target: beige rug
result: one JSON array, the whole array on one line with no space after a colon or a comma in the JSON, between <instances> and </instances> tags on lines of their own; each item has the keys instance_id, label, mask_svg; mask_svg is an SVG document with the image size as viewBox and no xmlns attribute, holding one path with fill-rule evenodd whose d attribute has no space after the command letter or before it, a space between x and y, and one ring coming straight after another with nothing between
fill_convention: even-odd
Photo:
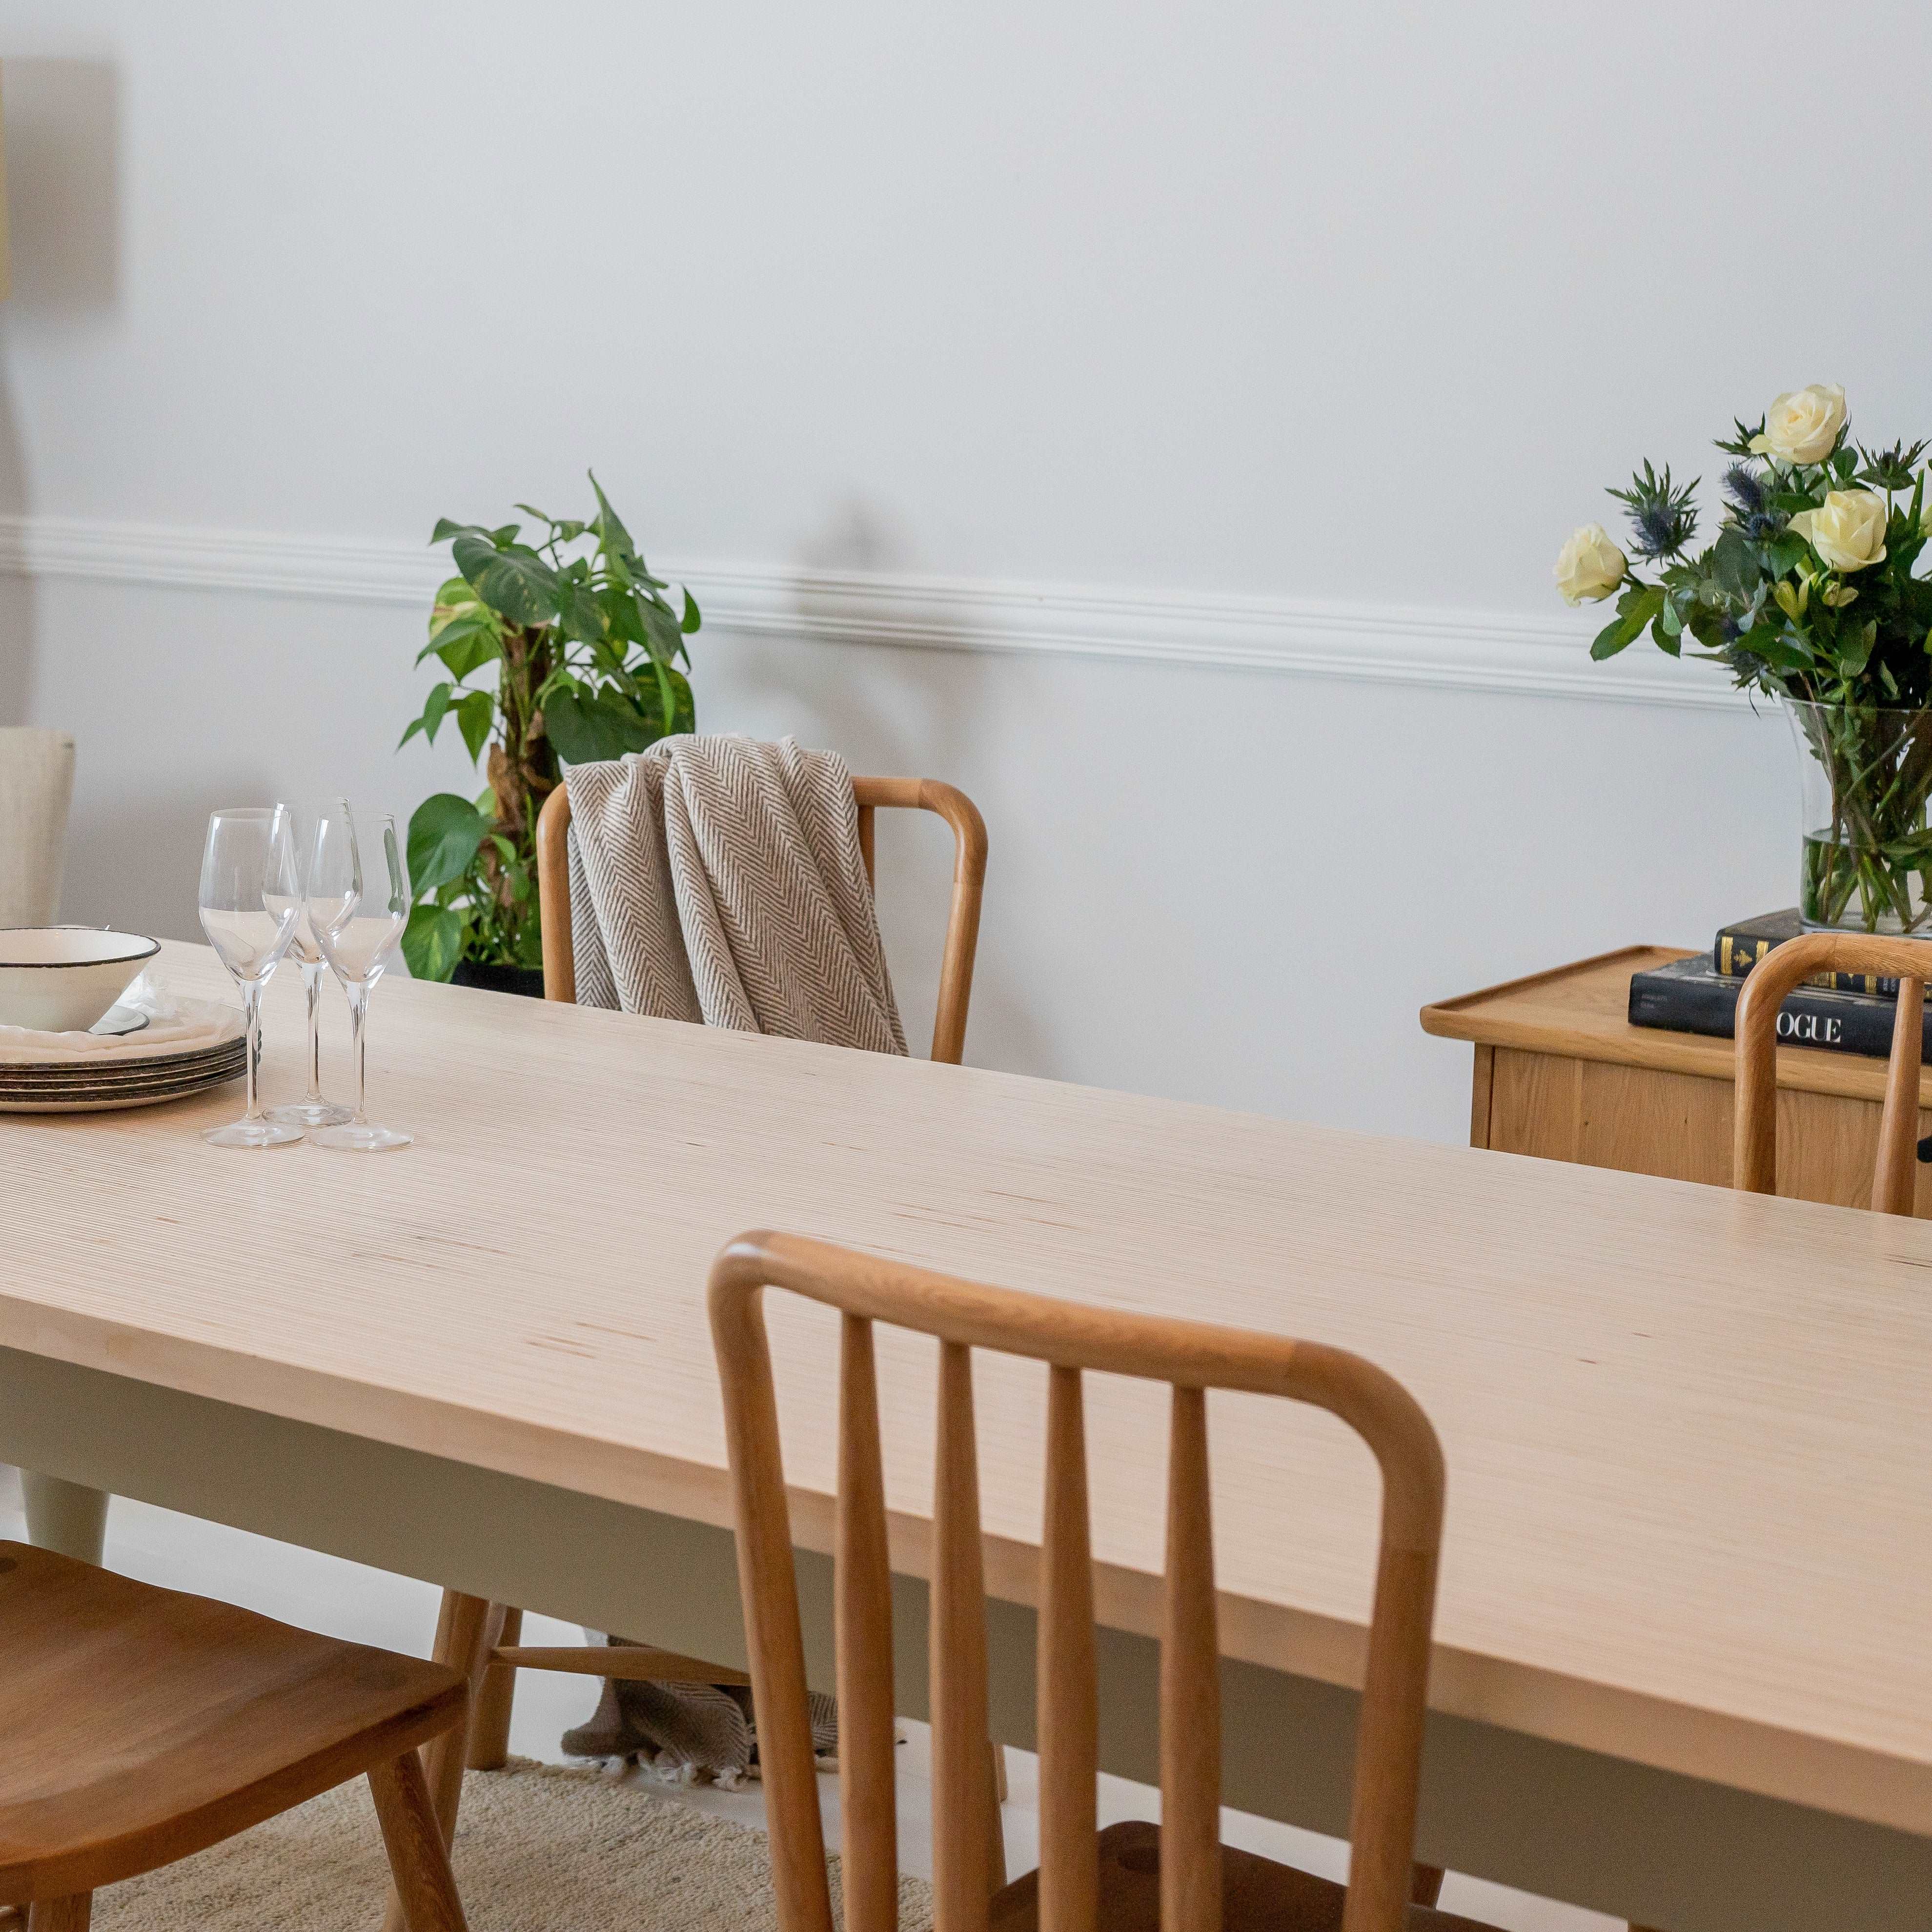
<instances>
[{"instance_id":1,"label":"beige rug","mask_svg":"<svg viewBox=\"0 0 1932 1932\"><path fill-rule=\"evenodd\" d=\"M454 1856L456 1875L473 1932L776 1932L766 1834L668 1800L640 1780L617 1780L599 1772L514 1760L505 1772L468 1774ZM96 1894L94 1923L99 1932L379 1932L388 1872L366 1784L359 1779L254 1830L173 1866ZM932 1921L930 1887L921 1879L901 1879L902 1932L926 1932ZM838 1860L831 1862L836 1911L838 1896Z\"/></svg>"}]
</instances>

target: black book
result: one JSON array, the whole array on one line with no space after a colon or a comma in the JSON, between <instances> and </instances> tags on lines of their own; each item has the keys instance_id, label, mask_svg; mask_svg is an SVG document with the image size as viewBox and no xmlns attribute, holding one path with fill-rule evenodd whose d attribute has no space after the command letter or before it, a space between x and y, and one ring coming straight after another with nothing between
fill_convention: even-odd
<instances>
[{"instance_id":1,"label":"black book","mask_svg":"<svg viewBox=\"0 0 1932 1932\"><path fill-rule=\"evenodd\" d=\"M1798 909L1794 907L1727 926L1718 931L1712 948L1712 962L1719 975L1742 978L1775 946L1802 935L1804 931ZM1831 972L1815 976L1805 983L1840 992L1895 998L1899 987L1896 978Z\"/></svg>"},{"instance_id":2,"label":"black book","mask_svg":"<svg viewBox=\"0 0 1932 1932\"><path fill-rule=\"evenodd\" d=\"M1744 983L1739 976L1718 971L1710 958L1695 956L1631 976L1628 1016L1631 1024L1726 1038L1734 1037L1736 1006ZM1889 1056L1897 1003L1882 996L1828 989L1807 984L1795 989L1780 1009L1778 1030L1779 1042L1885 1058ZM1932 1047L1932 1003L1928 1003L1924 1046Z\"/></svg>"}]
</instances>

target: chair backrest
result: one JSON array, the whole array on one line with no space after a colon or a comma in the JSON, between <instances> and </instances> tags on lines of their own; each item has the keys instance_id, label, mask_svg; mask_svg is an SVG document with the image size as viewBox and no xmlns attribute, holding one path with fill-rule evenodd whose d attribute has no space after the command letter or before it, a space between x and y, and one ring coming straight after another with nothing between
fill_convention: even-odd
<instances>
[{"instance_id":1,"label":"chair backrest","mask_svg":"<svg viewBox=\"0 0 1932 1932\"><path fill-rule=\"evenodd\" d=\"M1782 1004L1798 985L1816 975L1831 972L1896 977L1900 985L1870 1203L1874 1210L1910 1216L1915 1208L1924 986L1932 972L1932 943L1871 934L1818 932L1779 944L1754 965L1744 982L1736 1014L1733 1186L1742 1190L1776 1192L1777 1024Z\"/></svg>"},{"instance_id":2,"label":"chair backrest","mask_svg":"<svg viewBox=\"0 0 1932 1932\"><path fill-rule=\"evenodd\" d=\"M969 796L951 785L932 778L854 777L861 848L868 879L875 884L874 814L880 807L923 808L944 818L955 834L955 865L931 1052L934 1061L958 1064L962 1056L979 929L987 854L987 836L983 820ZM539 813L537 834L538 893L546 999L574 1003L574 961L570 916L567 838L571 812L566 785L554 788Z\"/></svg>"},{"instance_id":3,"label":"chair backrest","mask_svg":"<svg viewBox=\"0 0 1932 1932\"><path fill-rule=\"evenodd\" d=\"M796 1236L752 1232L730 1244L713 1264L709 1303L724 1397L743 1601L782 1932L831 1932L789 1518L761 1291L776 1286L840 1310L842 1328L834 1588L847 1932L892 1932L896 1912L890 1578L872 1334L878 1321L933 1335L940 1345L930 1648L935 1932L986 1932L996 1820L987 1762L986 1634L970 1351L990 1348L1049 1364L1044 1526L1038 1616L1041 1932L1096 1932L1096 1683L1082 1374L1087 1369L1170 1383L1172 1396L1160 1695L1162 1932L1221 1932L1220 1705L1205 1392L1214 1387L1286 1397L1330 1409L1366 1440L1383 1474L1381 1538L1357 1751L1346 1932L1397 1932L1406 1912L1444 1482L1439 1445L1427 1418L1400 1384L1360 1358L1320 1345L1201 1324L1100 1310L958 1280Z\"/></svg>"}]
</instances>

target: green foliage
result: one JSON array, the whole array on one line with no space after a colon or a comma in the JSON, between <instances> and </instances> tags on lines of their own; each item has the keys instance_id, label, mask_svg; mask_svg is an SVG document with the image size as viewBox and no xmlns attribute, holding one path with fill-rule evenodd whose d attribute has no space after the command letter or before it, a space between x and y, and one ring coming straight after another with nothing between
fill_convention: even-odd
<instances>
[{"instance_id":1,"label":"green foliage","mask_svg":"<svg viewBox=\"0 0 1932 1932\"><path fill-rule=\"evenodd\" d=\"M1630 548L1639 560L1658 566L1652 580L1629 572L1618 594L1616 615L1591 646L1595 658L1616 656L1647 631L1660 650L1681 656L1688 635L1696 655L1724 662L1740 685L1804 702L1916 708L1932 702L1932 585L1916 574L1924 545L1925 443L1868 452L1844 438L1820 463L1789 465L1750 452L1763 430L1742 423L1717 446L1739 459L1726 477L1726 506L1715 541L1694 555L1687 554L1696 518L1690 492L1646 464L1627 488L1608 493L1626 506L1636 532ZM1823 506L1830 494L1864 489L1884 499L1884 558L1863 568L1836 570L1791 519Z\"/></svg>"},{"instance_id":2,"label":"green foliage","mask_svg":"<svg viewBox=\"0 0 1932 1932\"><path fill-rule=\"evenodd\" d=\"M427 799L410 820L408 854L419 898L401 944L412 974L446 980L460 960L532 967L542 962L533 848L537 815L566 764L613 759L696 726L687 640L702 625L696 601L652 574L592 474L596 514L586 520L555 518L526 504L516 507L542 529L526 542L521 524L490 527L439 520L430 542L449 544L457 573L438 590L418 664L434 657L443 671L398 744L420 736L430 743L452 718L473 763L484 766L489 788L474 802L446 793Z\"/></svg>"},{"instance_id":3,"label":"green foliage","mask_svg":"<svg viewBox=\"0 0 1932 1932\"><path fill-rule=\"evenodd\" d=\"M1932 584L1918 573L1927 542L1927 442L1868 451L1840 431L1832 450L1814 464L1787 463L1763 452L1763 421L1717 443L1735 460L1724 479L1726 503L1716 539L1694 556L1687 554L1696 521L1690 494L1646 466L1628 488L1609 492L1628 509L1637 559L1658 566L1651 581L1628 571L1618 590L1615 616L1592 644L1593 658L1612 657L1648 632L1661 650L1678 656L1688 634L1697 655L1724 663L1739 685L1787 700L1829 786L1829 824L1806 826L1803 909L1808 920L1914 932L1932 919ZM1812 516L1841 492L1882 536L1882 556L1875 544L1821 540Z\"/></svg>"}]
</instances>

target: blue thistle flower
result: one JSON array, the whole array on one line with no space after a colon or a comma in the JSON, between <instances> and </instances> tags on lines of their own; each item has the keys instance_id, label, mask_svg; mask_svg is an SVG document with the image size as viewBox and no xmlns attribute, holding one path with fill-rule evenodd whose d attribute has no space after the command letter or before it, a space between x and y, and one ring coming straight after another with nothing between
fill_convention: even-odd
<instances>
[{"instance_id":1,"label":"blue thistle flower","mask_svg":"<svg viewBox=\"0 0 1932 1932\"><path fill-rule=\"evenodd\" d=\"M1746 517L1761 514L1765 507L1765 492L1762 480L1748 464L1739 463L1730 466L1723 478L1724 490L1738 512Z\"/></svg>"},{"instance_id":2,"label":"blue thistle flower","mask_svg":"<svg viewBox=\"0 0 1932 1932\"><path fill-rule=\"evenodd\" d=\"M1635 536L1632 547L1640 560L1659 561L1680 556L1695 533L1698 514L1690 500L1697 483L1674 488L1667 466L1659 477L1646 460L1641 474L1634 475L1629 489L1612 489L1607 493L1625 506Z\"/></svg>"}]
</instances>

